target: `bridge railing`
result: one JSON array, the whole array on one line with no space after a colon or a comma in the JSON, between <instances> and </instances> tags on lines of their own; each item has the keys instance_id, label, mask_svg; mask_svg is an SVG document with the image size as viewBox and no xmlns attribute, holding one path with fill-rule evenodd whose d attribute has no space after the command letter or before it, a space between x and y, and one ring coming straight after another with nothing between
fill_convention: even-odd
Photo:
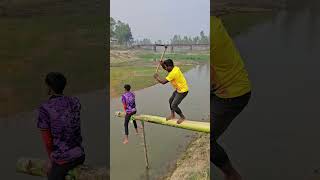
<instances>
[{"instance_id":1,"label":"bridge railing","mask_svg":"<svg viewBox=\"0 0 320 180\"><path fill-rule=\"evenodd\" d=\"M207 49L209 49L210 45L209 43L203 43L199 44L165 44L165 46L166 46L171 50L169 51L174 52L175 47L176 48L181 48L186 47L191 51L195 49L193 48L199 47L203 47ZM151 44L136 44L131 46L133 47L131 48L148 48L153 49L154 52L157 52L157 47L163 47L163 45Z\"/></svg>"}]
</instances>

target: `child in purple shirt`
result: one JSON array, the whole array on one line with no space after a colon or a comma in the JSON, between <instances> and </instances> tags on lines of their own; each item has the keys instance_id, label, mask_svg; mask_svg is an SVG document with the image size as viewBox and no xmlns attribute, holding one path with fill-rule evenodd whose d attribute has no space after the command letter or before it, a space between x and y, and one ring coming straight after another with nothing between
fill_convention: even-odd
<instances>
[{"instance_id":1,"label":"child in purple shirt","mask_svg":"<svg viewBox=\"0 0 320 180\"><path fill-rule=\"evenodd\" d=\"M50 99L40 105L37 126L41 131L42 137L50 160L48 170L48 180L64 180L67 172L78 165L83 164L85 157L84 149L82 146L82 140L80 122L80 114L81 104L77 98L65 96L62 94L66 84L66 78L61 73L51 72L46 77L45 82L48 88L48 94Z\"/></svg>"},{"instance_id":2,"label":"child in purple shirt","mask_svg":"<svg viewBox=\"0 0 320 180\"><path fill-rule=\"evenodd\" d=\"M136 112L137 110L136 111L135 97L134 93L130 92L131 86L127 84L124 87L125 91L123 95L122 96L122 102L124 109L125 114L126 112L124 125L125 129L125 137L123 143L126 144L128 143L128 133L129 135L128 127L129 121L132 115L137 113ZM135 120L133 120L133 122L135 129L137 135L138 133L137 124Z\"/></svg>"}]
</instances>

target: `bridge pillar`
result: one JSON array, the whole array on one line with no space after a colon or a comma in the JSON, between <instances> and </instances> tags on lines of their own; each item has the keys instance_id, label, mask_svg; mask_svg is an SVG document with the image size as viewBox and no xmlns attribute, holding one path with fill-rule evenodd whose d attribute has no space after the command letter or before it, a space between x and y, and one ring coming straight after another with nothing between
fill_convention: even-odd
<instances>
[{"instance_id":1,"label":"bridge pillar","mask_svg":"<svg viewBox=\"0 0 320 180\"><path fill-rule=\"evenodd\" d=\"M153 51L156 52L156 45L153 45Z\"/></svg>"},{"instance_id":2,"label":"bridge pillar","mask_svg":"<svg viewBox=\"0 0 320 180\"><path fill-rule=\"evenodd\" d=\"M175 52L174 51L174 47L175 46L171 45L171 53Z\"/></svg>"}]
</instances>

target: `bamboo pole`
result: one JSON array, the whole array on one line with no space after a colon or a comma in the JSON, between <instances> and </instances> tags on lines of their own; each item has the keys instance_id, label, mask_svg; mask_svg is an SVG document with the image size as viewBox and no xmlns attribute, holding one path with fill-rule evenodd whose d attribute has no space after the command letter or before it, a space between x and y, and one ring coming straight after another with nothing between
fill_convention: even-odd
<instances>
[{"instance_id":1,"label":"bamboo pole","mask_svg":"<svg viewBox=\"0 0 320 180\"><path fill-rule=\"evenodd\" d=\"M92 168L85 165L81 165L69 171L68 174L65 179L68 180L107 180L109 176L106 168ZM19 158L17 162L16 167L16 171L20 173L23 173L35 176L47 177L46 168L46 161L44 160L32 158Z\"/></svg>"},{"instance_id":2,"label":"bamboo pole","mask_svg":"<svg viewBox=\"0 0 320 180\"><path fill-rule=\"evenodd\" d=\"M131 117L135 120L138 120L157 124L175 127L194 131L206 133L210 133L210 124L209 122L205 122L195 121L186 120L180 124L177 124L176 120L168 120L167 122L166 118L157 116L147 115L139 114L141 115L134 115ZM125 113L119 111L114 114L118 117L125 117Z\"/></svg>"},{"instance_id":3,"label":"bamboo pole","mask_svg":"<svg viewBox=\"0 0 320 180\"><path fill-rule=\"evenodd\" d=\"M145 156L146 168L149 169L149 165L148 154L146 142L145 134L145 130L144 121L141 121L142 126L142 130L143 134L142 132L143 140L144 150Z\"/></svg>"}]
</instances>

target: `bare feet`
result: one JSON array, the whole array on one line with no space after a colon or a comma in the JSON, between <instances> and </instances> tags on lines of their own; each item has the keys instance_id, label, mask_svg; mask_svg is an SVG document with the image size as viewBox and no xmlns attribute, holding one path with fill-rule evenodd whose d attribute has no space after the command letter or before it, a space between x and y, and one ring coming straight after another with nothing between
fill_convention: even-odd
<instances>
[{"instance_id":1,"label":"bare feet","mask_svg":"<svg viewBox=\"0 0 320 180\"><path fill-rule=\"evenodd\" d=\"M181 124L185 119L186 118L180 118L177 122L177 124Z\"/></svg>"},{"instance_id":2,"label":"bare feet","mask_svg":"<svg viewBox=\"0 0 320 180\"><path fill-rule=\"evenodd\" d=\"M171 116L166 117L167 122L169 120L175 119L175 116L169 115Z\"/></svg>"},{"instance_id":3,"label":"bare feet","mask_svg":"<svg viewBox=\"0 0 320 180\"><path fill-rule=\"evenodd\" d=\"M175 112L173 111L171 111L171 115L167 117L166 118L167 122L169 120L175 119Z\"/></svg>"},{"instance_id":4,"label":"bare feet","mask_svg":"<svg viewBox=\"0 0 320 180\"><path fill-rule=\"evenodd\" d=\"M182 113L178 115L180 115L179 121L178 119L177 124L181 124L185 119L185 117Z\"/></svg>"},{"instance_id":5,"label":"bare feet","mask_svg":"<svg viewBox=\"0 0 320 180\"><path fill-rule=\"evenodd\" d=\"M123 141L123 144L128 144L129 140L128 142L128 137L125 137Z\"/></svg>"}]
</instances>

